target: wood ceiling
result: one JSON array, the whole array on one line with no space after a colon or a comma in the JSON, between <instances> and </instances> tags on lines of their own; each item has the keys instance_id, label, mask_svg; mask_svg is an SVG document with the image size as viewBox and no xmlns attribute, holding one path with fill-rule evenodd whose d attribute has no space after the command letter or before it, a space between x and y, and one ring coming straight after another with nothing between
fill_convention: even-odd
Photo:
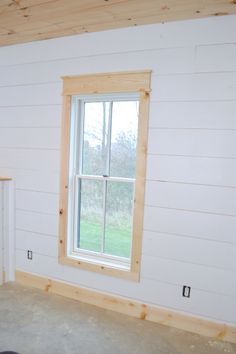
<instances>
[{"instance_id":1,"label":"wood ceiling","mask_svg":"<svg viewBox=\"0 0 236 354\"><path fill-rule=\"evenodd\" d=\"M163 22L232 14L236 14L236 0L0 0L0 46L26 42L89 32L125 27Z\"/></svg>"}]
</instances>

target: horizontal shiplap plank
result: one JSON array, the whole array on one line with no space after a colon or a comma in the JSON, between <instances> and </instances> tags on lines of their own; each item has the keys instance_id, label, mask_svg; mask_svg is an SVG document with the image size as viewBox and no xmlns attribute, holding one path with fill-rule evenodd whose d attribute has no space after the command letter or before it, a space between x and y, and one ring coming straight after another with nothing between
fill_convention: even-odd
<instances>
[{"instance_id":1,"label":"horizontal shiplap plank","mask_svg":"<svg viewBox=\"0 0 236 354\"><path fill-rule=\"evenodd\" d=\"M0 151L0 166L6 168L25 169L41 171L47 170L45 171L50 172L59 172L59 150L52 150L14 149L8 149L2 148Z\"/></svg>"},{"instance_id":2,"label":"horizontal shiplap plank","mask_svg":"<svg viewBox=\"0 0 236 354\"><path fill-rule=\"evenodd\" d=\"M58 241L57 237L48 236L31 232L28 232L20 230L16 230L16 249L27 251L27 250L31 250L33 252L33 256L34 258L34 253L42 254L43 255L53 257L57 257L58 255ZM27 255L26 251L25 253L25 257Z\"/></svg>"},{"instance_id":3,"label":"horizontal shiplap plank","mask_svg":"<svg viewBox=\"0 0 236 354\"><path fill-rule=\"evenodd\" d=\"M195 239L190 237L181 236L170 234L166 234L155 232L145 231L143 237L143 257L144 261L149 255L153 258L162 258L166 259L166 263L173 261L178 261L182 264L178 267L182 267L184 273L185 267L189 275L188 282L191 282L191 274L192 276L192 280L196 279L202 282L200 287L196 285L196 287L203 289L210 290L210 288L205 286L208 281L211 287L216 287L214 291L221 292L220 287L224 288L224 282L219 282L216 286L215 282L211 283L211 279L217 279L217 274L224 274L225 279L228 285L228 289L234 288L233 294L229 289L227 294L236 295L236 288L235 284L232 284L232 280L236 275L236 245L199 239ZM205 265L206 273L204 276L204 280L202 280L200 275L204 268ZM172 273L172 282L179 277L174 273ZM151 275L151 269L150 273L147 271L145 276ZM214 257L209 256L214 254ZM223 288L222 291L224 293Z\"/></svg>"},{"instance_id":4,"label":"horizontal shiplap plank","mask_svg":"<svg viewBox=\"0 0 236 354\"><path fill-rule=\"evenodd\" d=\"M236 317L236 297L227 296L219 294L214 293L210 293L196 289L192 289L191 296L191 301L186 301L186 298L182 297L179 301L178 307L180 310L187 311L194 314L199 315L203 317L209 317L214 319L218 321L225 321L234 324L236 323L235 319Z\"/></svg>"},{"instance_id":5,"label":"horizontal shiplap plank","mask_svg":"<svg viewBox=\"0 0 236 354\"><path fill-rule=\"evenodd\" d=\"M144 50L158 48L163 48L185 46L196 44L231 43L235 43L235 16L227 16L227 21L222 17L202 19L189 21L173 22L162 24L156 24L115 30L105 31L98 33L92 33L49 40L11 46L1 48L0 55L0 65L6 65L18 63L23 63L38 62L46 60L54 60L60 58L64 58L80 56L82 52L84 56L111 53L124 52L134 50Z\"/></svg>"},{"instance_id":6,"label":"horizontal shiplap plank","mask_svg":"<svg viewBox=\"0 0 236 354\"><path fill-rule=\"evenodd\" d=\"M147 179L153 180L168 181L188 183L204 184L224 186L231 186L236 187L236 160L234 159L211 158L179 156L165 156L149 155L147 161Z\"/></svg>"},{"instance_id":7,"label":"horizontal shiplap plank","mask_svg":"<svg viewBox=\"0 0 236 354\"><path fill-rule=\"evenodd\" d=\"M55 194L46 193L29 191L21 190L17 190L16 193L16 209L26 210L51 214L56 214L58 213L59 203L59 196Z\"/></svg>"},{"instance_id":8,"label":"horizontal shiplap plank","mask_svg":"<svg viewBox=\"0 0 236 354\"><path fill-rule=\"evenodd\" d=\"M39 213L28 211L17 210L16 213L16 229L24 230L42 234L57 236L58 234L58 216L56 215L51 215Z\"/></svg>"},{"instance_id":9,"label":"horizontal shiplap plank","mask_svg":"<svg viewBox=\"0 0 236 354\"><path fill-rule=\"evenodd\" d=\"M189 265L157 258L150 257L143 260L143 276L147 275L153 279L164 278L171 284L173 279L178 280L180 289L183 285L187 285L191 287L191 296L189 300L189 304L191 310L206 311L203 315L210 315L211 303L210 299L221 298L225 303L221 304L225 309L220 315L222 319L226 316L226 301L229 300L231 311L230 317L234 322L236 297L235 296L223 294L224 290L220 290L220 286L215 286L215 282L222 280L221 286L226 285L228 291L232 291L232 286L230 286L230 281L235 274L231 272L225 274L229 279L224 279L215 272L203 267L194 265ZM205 300L208 304L208 309L206 312L207 304L200 303L204 293L205 293ZM195 302L200 294L200 291L202 287L206 288L201 292L202 296L198 299L199 303L199 307ZM212 311L211 316L215 313L219 314L216 303L215 302L213 313ZM178 294L173 294L173 296L178 296ZM215 290L220 291L216 294ZM230 310L228 313L228 321L229 317ZM177 274L174 279L174 274ZM183 302L184 304L184 297Z\"/></svg>"},{"instance_id":10,"label":"horizontal shiplap plank","mask_svg":"<svg viewBox=\"0 0 236 354\"><path fill-rule=\"evenodd\" d=\"M198 211L232 215L236 215L236 188L229 188L199 185L183 184L167 182L147 181L146 184L145 203L150 206L157 206L171 208L193 210Z\"/></svg>"},{"instance_id":11,"label":"horizontal shiplap plank","mask_svg":"<svg viewBox=\"0 0 236 354\"><path fill-rule=\"evenodd\" d=\"M235 42L230 44L223 44L204 46L197 46L196 51L196 71L202 72L217 71L236 71L236 46ZM211 59L214 58L214 60Z\"/></svg>"},{"instance_id":12,"label":"horizontal shiplap plank","mask_svg":"<svg viewBox=\"0 0 236 354\"><path fill-rule=\"evenodd\" d=\"M22 85L16 86L0 87L0 107L11 106L19 106L38 105L61 104L62 83L58 79L58 82L54 83L49 82L44 84L32 85Z\"/></svg>"},{"instance_id":13,"label":"horizontal shiplap plank","mask_svg":"<svg viewBox=\"0 0 236 354\"><path fill-rule=\"evenodd\" d=\"M59 193L59 174L48 173L47 171L38 172L28 171L14 171L16 172L12 175L15 176L15 182L16 188L25 190L29 190L54 193Z\"/></svg>"},{"instance_id":14,"label":"horizontal shiplap plank","mask_svg":"<svg viewBox=\"0 0 236 354\"><path fill-rule=\"evenodd\" d=\"M36 253L33 254L33 259L28 261L27 256L27 250L16 249L16 268L20 270L26 271L32 273L40 274L44 276L55 278L60 278L62 274L63 270L63 266L61 266L58 262L56 257L43 256Z\"/></svg>"},{"instance_id":15,"label":"horizontal shiplap plank","mask_svg":"<svg viewBox=\"0 0 236 354\"><path fill-rule=\"evenodd\" d=\"M60 127L61 115L61 105L35 106L31 106L31 102L27 101L29 106L23 106L13 107L9 106L7 107L0 107L0 127L10 128L23 127L56 127L56 128Z\"/></svg>"},{"instance_id":16,"label":"horizontal shiplap plank","mask_svg":"<svg viewBox=\"0 0 236 354\"><path fill-rule=\"evenodd\" d=\"M52 174L45 172L38 172L40 173L29 171L23 171L22 173L18 173L18 170L15 175L16 176L15 178L16 188L25 190L29 190L54 193L59 193L59 176L60 175L51 173Z\"/></svg>"},{"instance_id":17,"label":"horizontal shiplap plank","mask_svg":"<svg viewBox=\"0 0 236 354\"><path fill-rule=\"evenodd\" d=\"M179 284L178 286L182 288L183 285L189 285L192 289L192 294L195 293L196 289L204 289L205 292L213 293L231 297L233 296L235 302L235 287L232 281L233 277L235 277L235 273L211 268L208 268L204 266L199 266L191 264L186 264L179 262L169 261L167 260L149 257L144 260L143 263L142 274L150 279L163 282L176 283L176 279ZM208 294L208 302L211 296L212 295ZM174 268L175 272L172 272ZM204 277L201 275L204 274Z\"/></svg>"},{"instance_id":18,"label":"horizontal shiplap plank","mask_svg":"<svg viewBox=\"0 0 236 354\"><path fill-rule=\"evenodd\" d=\"M144 229L148 231L152 231L176 234L189 236L199 238L232 243L236 244L235 230L236 228L236 217L188 211L146 206L144 216Z\"/></svg>"},{"instance_id":19,"label":"horizontal shiplap plank","mask_svg":"<svg viewBox=\"0 0 236 354\"><path fill-rule=\"evenodd\" d=\"M212 100L236 100L236 72L229 73L204 73L180 75L165 75L157 76L153 75L152 80L152 88L151 101L196 101L201 100L205 101Z\"/></svg>"},{"instance_id":20,"label":"horizontal shiplap plank","mask_svg":"<svg viewBox=\"0 0 236 354\"><path fill-rule=\"evenodd\" d=\"M149 134L148 152L152 154L182 155L197 156L223 157L232 158L236 158L236 130L232 131L228 130L221 131L217 130L204 130L178 129L179 130L171 129L150 129Z\"/></svg>"},{"instance_id":21,"label":"horizontal shiplap plank","mask_svg":"<svg viewBox=\"0 0 236 354\"><path fill-rule=\"evenodd\" d=\"M152 102L150 106L150 113L149 126L152 128L172 128L179 129L183 128L198 129L236 129L236 102L231 101L213 102L189 102Z\"/></svg>"},{"instance_id":22,"label":"horizontal shiplap plank","mask_svg":"<svg viewBox=\"0 0 236 354\"><path fill-rule=\"evenodd\" d=\"M35 63L31 63L24 65L19 65L4 67L0 67L0 73L1 81L0 86L22 84L41 83L51 81L58 81L62 76L86 74L91 74L99 72L103 73L106 72L138 70L152 69L153 73L190 73L194 72L194 47L184 47L182 48L174 48L157 50L122 53L110 54L87 57L83 57L54 61ZM174 56L175 61L172 60Z\"/></svg>"},{"instance_id":23,"label":"horizontal shiplap plank","mask_svg":"<svg viewBox=\"0 0 236 354\"><path fill-rule=\"evenodd\" d=\"M0 132L0 147L23 148L37 148L56 149L60 149L60 128L46 128L42 127L32 128L5 128L1 127Z\"/></svg>"},{"instance_id":24,"label":"horizontal shiplap plank","mask_svg":"<svg viewBox=\"0 0 236 354\"><path fill-rule=\"evenodd\" d=\"M16 189L25 190L37 191L53 193L59 193L59 172L57 173L49 172L48 170L36 171L32 171L21 169L4 168L0 168L0 175L4 175L9 176L14 179Z\"/></svg>"}]
</instances>

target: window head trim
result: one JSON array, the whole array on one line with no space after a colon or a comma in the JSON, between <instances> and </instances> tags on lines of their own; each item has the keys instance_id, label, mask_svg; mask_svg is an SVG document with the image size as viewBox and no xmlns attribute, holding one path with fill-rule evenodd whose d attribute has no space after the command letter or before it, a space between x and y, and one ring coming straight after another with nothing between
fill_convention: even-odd
<instances>
[{"instance_id":1,"label":"window head trim","mask_svg":"<svg viewBox=\"0 0 236 354\"><path fill-rule=\"evenodd\" d=\"M150 92L150 82L151 70L145 70L143 71L119 72L113 73L84 75L76 76L68 76L62 77L63 81L63 96L69 95L70 96L74 95L91 94L100 94L135 92L140 92L142 91L148 93Z\"/></svg>"}]
</instances>

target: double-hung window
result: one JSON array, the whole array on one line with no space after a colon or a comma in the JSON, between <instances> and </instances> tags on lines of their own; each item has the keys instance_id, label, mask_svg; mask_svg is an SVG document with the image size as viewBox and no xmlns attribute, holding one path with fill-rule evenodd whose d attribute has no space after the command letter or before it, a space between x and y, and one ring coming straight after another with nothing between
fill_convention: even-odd
<instances>
[{"instance_id":1,"label":"double-hung window","mask_svg":"<svg viewBox=\"0 0 236 354\"><path fill-rule=\"evenodd\" d=\"M61 195L60 216L60 261L67 264L80 266L85 269L97 271L112 275L123 276L134 280L138 279L140 266L143 211L148 108L150 72L107 74L64 78L64 105L62 137Z\"/></svg>"}]
</instances>

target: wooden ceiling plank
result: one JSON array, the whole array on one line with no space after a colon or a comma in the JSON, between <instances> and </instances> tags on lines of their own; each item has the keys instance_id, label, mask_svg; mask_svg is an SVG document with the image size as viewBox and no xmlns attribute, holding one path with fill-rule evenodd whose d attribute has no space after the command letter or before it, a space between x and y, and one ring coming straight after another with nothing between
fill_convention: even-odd
<instances>
[{"instance_id":1,"label":"wooden ceiling plank","mask_svg":"<svg viewBox=\"0 0 236 354\"><path fill-rule=\"evenodd\" d=\"M4 15L6 16L1 17L1 26L9 26L13 24L15 25L31 21L35 22L43 20L44 21L55 21L66 22L66 19L71 16L76 17L79 19L84 17L88 18L93 17L94 14L98 16L99 11L104 10L107 6L105 2L102 3L101 0L91 0L86 2L86 6L84 5L78 6L78 1L70 0L69 4L60 0L57 7L55 9L54 1L46 4L44 4L27 9L23 12L18 8L14 10L12 14ZM97 6L91 6L94 2ZM27 16L27 20L23 17L26 15ZM125 0L119 0L120 2ZM118 2L118 0L115 1Z\"/></svg>"},{"instance_id":2,"label":"wooden ceiling plank","mask_svg":"<svg viewBox=\"0 0 236 354\"><path fill-rule=\"evenodd\" d=\"M86 0L16 0L2 0L0 6L0 45L6 45L75 34L89 31L89 32L154 23L199 18L208 16L232 14L236 14L236 0L165 0L135 0Z\"/></svg>"},{"instance_id":3,"label":"wooden ceiling plank","mask_svg":"<svg viewBox=\"0 0 236 354\"><path fill-rule=\"evenodd\" d=\"M37 29L44 24L48 27L50 27L49 24L62 26L69 27L67 26L73 27L75 22L79 26L84 25L82 26L88 25L87 26L102 22L107 18L109 18L109 16L115 20L120 19L129 21L143 18L146 24L146 17L149 17L153 18L153 16L162 20L164 19L168 21L169 18L174 19L176 14L178 19L186 17L188 11L192 11L192 17L195 18L194 12L199 13L195 10L200 7L185 9L179 8L175 8L173 14L172 10L166 11L156 11L155 15L155 6L150 6L147 11L140 10L137 6L129 11L123 9L119 4L115 4L115 6L112 6L109 11L93 10L88 10L82 11L78 14L75 14L75 12L63 12L61 16L57 14L53 16L44 17L42 22L41 20L42 16L30 17L26 20L21 18L15 19L15 32L27 30L29 28L33 28ZM206 10L201 8L202 15L210 15L211 9ZM221 12L225 9L220 5L213 9L218 12ZM10 23L2 20L1 25L10 28ZM235 8L234 5L231 5L231 8L226 8L232 12ZM184 16L179 16L180 11ZM150 12L152 14L150 17Z\"/></svg>"}]
</instances>

